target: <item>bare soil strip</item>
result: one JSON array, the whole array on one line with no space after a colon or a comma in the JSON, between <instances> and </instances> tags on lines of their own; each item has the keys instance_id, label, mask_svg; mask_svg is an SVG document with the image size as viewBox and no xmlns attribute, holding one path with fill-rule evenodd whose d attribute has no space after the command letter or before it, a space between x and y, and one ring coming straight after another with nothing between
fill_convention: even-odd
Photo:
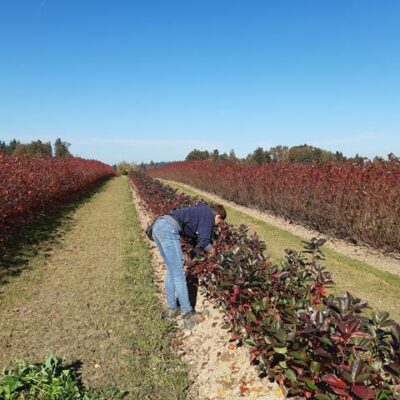
<instances>
[{"instance_id":1,"label":"bare soil strip","mask_svg":"<svg viewBox=\"0 0 400 400\"><path fill-rule=\"evenodd\" d=\"M197 310L210 313L205 321L195 327L192 331L183 333L183 326L181 318L176 319L181 333L177 334L174 342L178 352L190 367L190 375L191 381L190 394L192 398L200 400L216 400L227 399L231 400L252 399L277 400L285 398L282 389L277 385L259 377L255 368L250 363L250 356L248 350L245 346L237 347L235 343L230 341L231 336L224 327L223 311L207 300L205 294L200 292L197 298ZM164 291L164 283L165 267L161 257L154 244L152 244L153 264L159 290L160 301L165 304ZM134 199L138 209L142 228L145 228L151 219L137 195L132 187Z\"/></svg>"},{"instance_id":2,"label":"bare soil strip","mask_svg":"<svg viewBox=\"0 0 400 400\"><path fill-rule=\"evenodd\" d=\"M292 224L281 218L250 208L238 205L215 195L178 182L162 180L161 181L188 194L201 197L225 205L228 210L228 221L237 224L243 223L249 226L251 230L255 230L266 243L268 248L267 253L276 261L282 261L284 254L284 248L291 248L300 249L302 245L302 240L308 240L313 237L324 237L328 240L323 249L328 259L324 264L333 274L336 284L333 290L338 294L342 294L346 290L368 301L374 309L389 311L393 318L400 320L400 309L397 304L400 296L400 260L394 257L380 253L364 246L356 246L309 229L299 225Z\"/></svg>"},{"instance_id":3,"label":"bare soil strip","mask_svg":"<svg viewBox=\"0 0 400 400\"><path fill-rule=\"evenodd\" d=\"M17 357L32 362L42 362L46 355L52 353L81 368L83 383L93 388L114 387L129 391L131 399L185 399L188 382L184 364L169 350L171 324L162 318L162 312L154 283L148 246L144 243L126 177L111 179L91 198L75 210L70 217L73 221L72 227L50 251L50 257L44 258L38 255L18 277L0 288L0 368L11 366Z\"/></svg>"}]
</instances>

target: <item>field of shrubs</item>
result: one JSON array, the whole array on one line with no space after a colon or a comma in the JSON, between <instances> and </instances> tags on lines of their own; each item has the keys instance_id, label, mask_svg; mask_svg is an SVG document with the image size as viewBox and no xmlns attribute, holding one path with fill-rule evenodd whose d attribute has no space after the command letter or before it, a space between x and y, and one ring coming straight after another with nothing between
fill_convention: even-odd
<instances>
[{"instance_id":1,"label":"field of shrubs","mask_svg":"<svg viewBox=\"0 0 400 400\"><path fill-rule=\"evenodd\" d=\"M280 162L261 165L253 165L228 162L219 163L208 161L190 161L170 163L160 168L153 168L148 171L151 176L181 182L214 193L239 204L265 210L325 233L329 233L356 243L363 243L384 251L393 252L400 252L400 160L391 156L388 161L356 161L309 163L298 163Z\"/></svg>"},{"instance_id":2,"label":"field of shrubs","mask_svg":"<svg viewBox=\"0 0 400 400\"><path fill-rule=\"evenodd\" d=\"M326 288L333 284L331 276L318 262L324 257L321 248L323 241L314 239L305 245L304 251L286 250L286 260L280 265L274 265L265 254L265 244L255 235L249 237L246 227L224 224L217 228L215 243L218 256L213 258L198 258L191 262L190 273L195 275L206 290L208 296L223 308L232 333L232 340L249 345L252 363L263 373L276 380L287 388L288 396L300 399L335 400L400 399L400 326L383 312L364 313L368 303L347 293L341 297L326 294ZM139 172L133 172L131 178L140 197L145 203L150 214L158 216L172 209L197 204L198 199L182 194ZM173 166L163 171L172 171L185 165L188 174L192 166L201 167L196 163L186 163ZM192 243L182 242L187 263L190 259ZM200 170L211 169L204 174L210 179L210 170L215 167L203 163ZM228 188L227 181L220 180L221 186ZM235 168L224 165L216 168ZM218 175L212 178L218 183ZM175 175L168 178L177 179Z\"/></svg>"},{"instance_id":3,"label":"field of shrubs","mask_svg":"<svg viewBox=\"0 0 400 400\"><path fill-rule=\"evenodd\" d=\"M115 175L114 171L110 166L98 161L71 157L61 158L16 157L6 155L0 152L0 243L5 240L17 229L22 225L41 215L55 210L68 202L77 194L87 189L93 184L103 178Z\"/></svg>"}]
</instances>

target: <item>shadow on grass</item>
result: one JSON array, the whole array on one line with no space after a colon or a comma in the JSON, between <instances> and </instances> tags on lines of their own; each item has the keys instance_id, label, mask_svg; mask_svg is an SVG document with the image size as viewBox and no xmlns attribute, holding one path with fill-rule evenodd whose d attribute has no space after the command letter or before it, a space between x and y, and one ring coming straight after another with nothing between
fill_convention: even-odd
<instances>
[{"instance_id":1,"label":"shadow on grass","mask_svg":"<svg viewBox=\"0 0 400 400\"><path fill-rule=\"evenodd\" d=\"M90 200L92 196L104 190L104 185L110 178L106 178L93 185L86 191L75 196L71 202L63 206L57 211L38 218L32 223L22 227L7 241L0 246L0 286L9 282L9 278L17 276L26 268L31 258L36 256L41 253L45 258L49 258L52 250L54 246L60 243L65 233L71 230L75 223L73 213L75 210Z\"/></svg>"}]
</instances>

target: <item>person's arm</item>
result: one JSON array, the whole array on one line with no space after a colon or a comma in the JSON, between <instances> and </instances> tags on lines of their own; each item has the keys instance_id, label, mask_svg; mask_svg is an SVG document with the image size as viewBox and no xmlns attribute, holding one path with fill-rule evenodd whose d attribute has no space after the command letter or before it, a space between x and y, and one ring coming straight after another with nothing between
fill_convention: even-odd
<instances>
[{"instance_id":1,"label":"person's arm","mask_svg":"<svg viewBox=\"0 0 400 400\"><path fill-rule=\"evenodd\" d=\"M212 213L210 214L206 214L205 217L201 219L199 224L197 233L198 237L197 243L195 249L196 253L198 254L202 251L204 251L211 254L215 254L215 250L212 244L212 239L215 223L214 217Z\"/></svg>"}]
</instances>

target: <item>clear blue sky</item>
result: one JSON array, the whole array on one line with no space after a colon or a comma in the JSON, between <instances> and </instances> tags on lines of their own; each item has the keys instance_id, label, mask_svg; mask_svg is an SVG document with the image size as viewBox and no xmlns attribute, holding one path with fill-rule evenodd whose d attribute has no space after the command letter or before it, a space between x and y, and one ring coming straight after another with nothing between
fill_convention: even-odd
<instances>
[{"instance_id":1,"label":"clear blue sky","mask_svg":"<svg viewBox=\"0 0 400 400\"><path fill-rule=\"evenodd\" d=\"M20 139L26 141L39 138L46 141L60 137L72 144L71 151L75 154L108 162L182 159L192 148L227 151L233 148L240 157L260 146L309 144L353 155L357 152L365 156L385 155L391 151L400 156L400 0L240 0L183 0L143 1L123 0L0 0L0 140Z\"/></svg>"}]
</instances>

